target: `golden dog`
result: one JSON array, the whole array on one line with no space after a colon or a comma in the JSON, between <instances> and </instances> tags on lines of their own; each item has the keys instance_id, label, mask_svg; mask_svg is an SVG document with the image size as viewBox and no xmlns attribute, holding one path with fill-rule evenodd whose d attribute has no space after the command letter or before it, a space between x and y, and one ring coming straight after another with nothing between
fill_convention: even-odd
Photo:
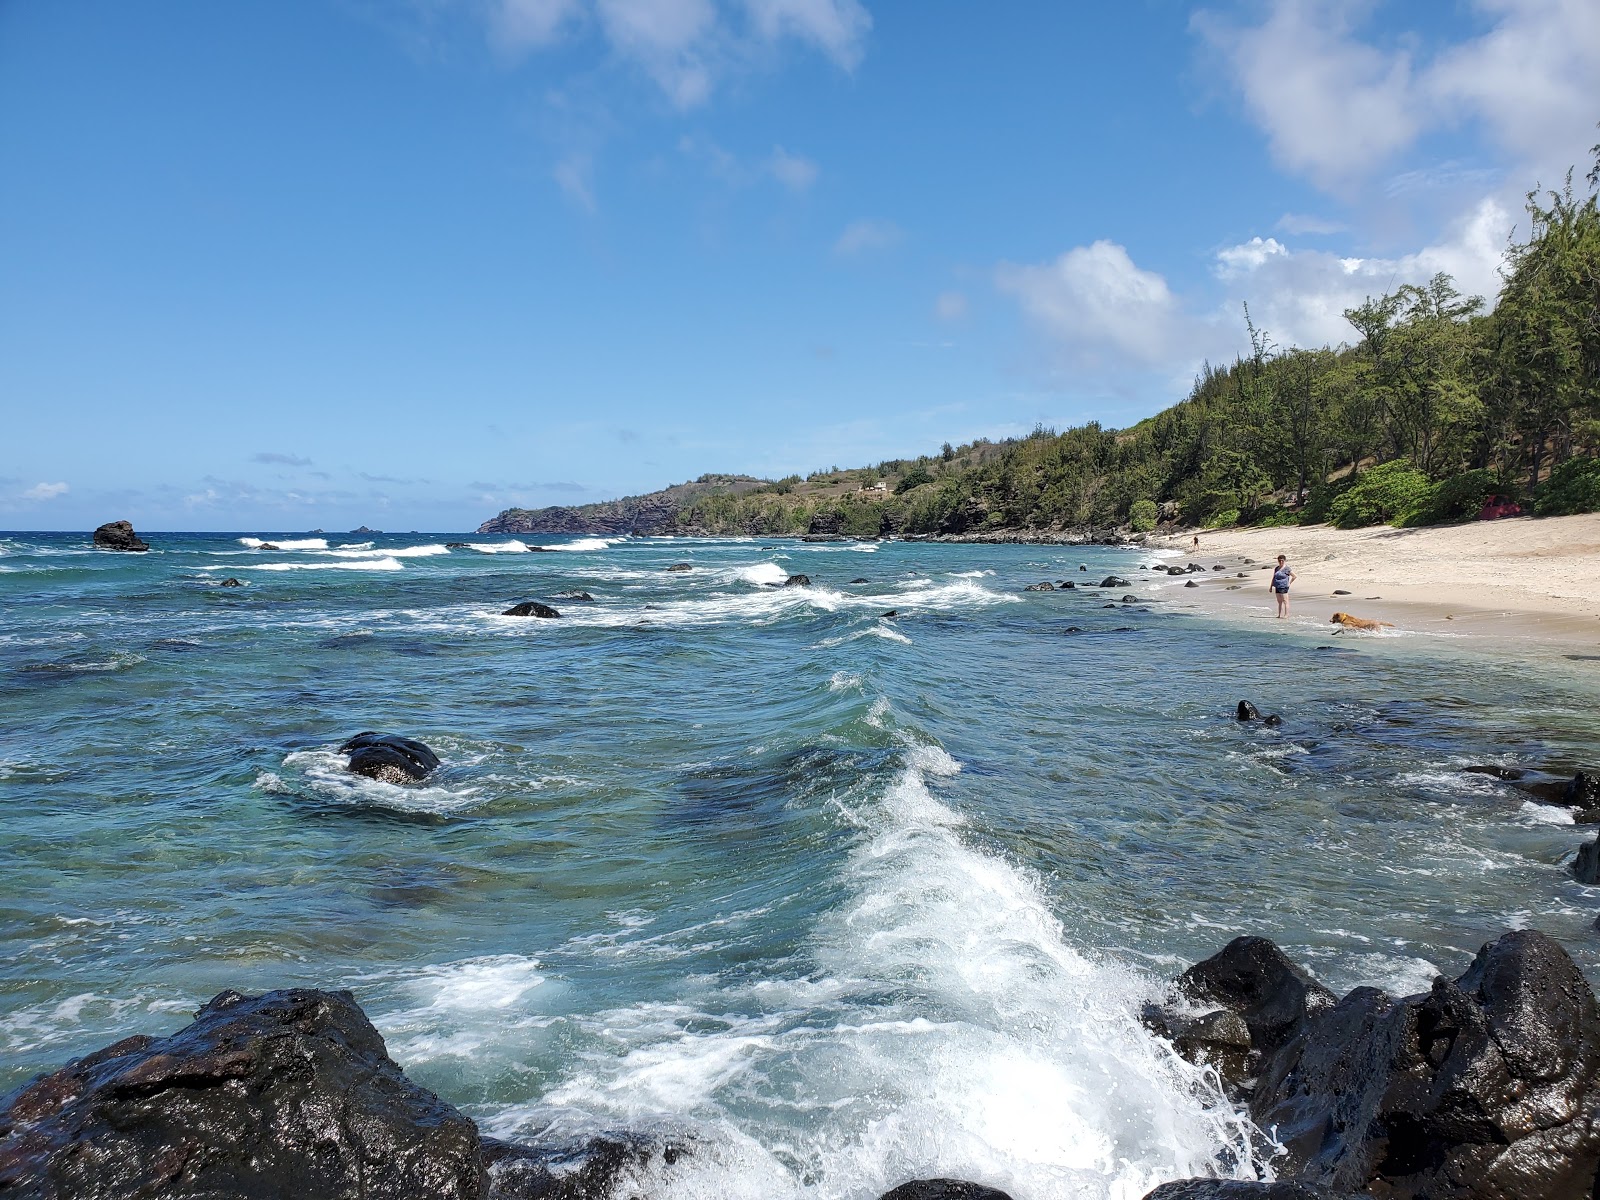
<instances>
[{"instance_id":1,"label":"golden dog","mask_svg":"<svg viewBox=\"0 0 1600 1200\"><path fill-rule=\"evenodd\" d=\"M1383 627L1395 627L1392 623L1362 618L1341 612L1335 612L1330 619L1332 623L1337 623L1345 629L1351 629L1376 632Z\"/></svg>"}]
</instances>

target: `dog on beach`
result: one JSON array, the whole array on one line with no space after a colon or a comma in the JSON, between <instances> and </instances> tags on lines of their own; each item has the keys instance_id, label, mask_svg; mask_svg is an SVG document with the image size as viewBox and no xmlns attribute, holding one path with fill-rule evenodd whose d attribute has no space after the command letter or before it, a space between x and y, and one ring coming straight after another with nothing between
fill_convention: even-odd
<instances>
[{"instance_id":1,"label":"dog on beach","mask_svg":"<svg viewBox=\"0 0 1600 1200\"><path fill-rule=\"evenodd\" d=\"M1362 618L1341 612L1335 612L1330 619L1331 623L1339 624L1343 629L1351 629L1376 632L1383 627L1395 627L1392 623Z\"/></svg>"}]
</instances>

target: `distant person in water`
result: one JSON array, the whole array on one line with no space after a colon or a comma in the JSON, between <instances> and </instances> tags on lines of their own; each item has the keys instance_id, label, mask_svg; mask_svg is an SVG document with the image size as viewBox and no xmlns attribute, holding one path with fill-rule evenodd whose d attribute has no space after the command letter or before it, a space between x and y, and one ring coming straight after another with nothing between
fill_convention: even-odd
<instances>
[{"instance_id":1,"label":"distant person in water","mask_svg":"<svg viewBox=\"0 0 1600 1200\"><path fill-rule=\"evenodd\" d=\"M1277 617L1282 618L1288 616L1290 609L1289 594L1290 586L1296 577L1294 573L1287 563L1285 555L1280 554L1277 558L1277 566L1271 577L1271 586L1277 600Z\"/></svg>"}]
</instances>

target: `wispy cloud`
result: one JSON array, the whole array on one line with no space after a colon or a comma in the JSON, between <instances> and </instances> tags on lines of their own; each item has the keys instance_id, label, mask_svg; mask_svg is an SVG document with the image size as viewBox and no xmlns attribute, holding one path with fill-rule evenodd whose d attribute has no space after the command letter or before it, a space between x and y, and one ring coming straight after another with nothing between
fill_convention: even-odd
<instances>
[{"instance_id":1,"label":"wispy cloud","mask_svg":"<svg viewBox=\"0 0 1600 1200\"><path fill-rule=\"evenodd\" d=\"M815 183L819 173L819 167L814 161L801 155L789 152L782 145L775 146L767 161L767 168L771 175L786 187L795 192L805 191Z\"/></svg>"},{"instance_id":2,"label":"wispy cloud","mask_svg":"<svg viewBox=\"0 0 1600 1200\"><path fill-rule=\"evenodd\" d=\"M643 75L680 111L706 104L723 75L762 64L776 48L792 42L821 53L843 70L851 70L860 62L873 21L858 0L489 0L484 7L490 40L505 54L518 57L598 33L614 60Z\"/></svg>"},{"instance_id":3,"label":"wispy cloud","mask_svg":"<svg viewBox=\"0 0 1600 1200\"><path fill-rule=\"evenodd\" d=\"M862 219L849 224L834 243L833 251L836 255L848 257L889 248L900 242L904 235L902 230L892 222L887 221Z\"/></svg>"},{"instance_id":4,"label":"wispy cloud","mask_svg":"<svg viewBox=\"0 0 1600 1200\"><path fill-rule=\"evenodd\" d=\"M308 458L290 454L275 452L258 452L251 456L251 461L256 463L284 465L294 467L305 467L311 465L313 460Z\"/></svg>"},{"instance_id":5,"label":"wispy cloud","mask_svg":"<svg viewBox=\"0 0 1600 1200\"><path fill-rule=\"evenodd\" d=\"M940 320L950 322L957 321L965 317L969 307L966 295L958 291L944 291L935 299L934 310L935 314Z\"/></svg>"},{"instance_id":6,"label":"wispy cloud","mask_svg":"<svg viewBox=\"0 0 1600 1200\"><path fill-rule=\"evenodd\" d=\"M1340 222L1306 214L1285 213L1276 223L1275 230L1292 236L1329 236L1347 232L1348 226Z\"/></svg>"},{"instance_id":7,"label":"wispy cloud","mask_svg":"<svg viewBox=\"0 0 1600 1200\"><path fill-rule=\"evenodd\" d=\"M1584 160L1595 118L1595 80L1600 78L1600 7L1591 0L1476 0L1487 30L1423 57L1415 48L1419 39L1403 38L1385 45L1363 35L1358 23L1374 5L1330 3L1325 0L1269 0L1258 23L1240 23L1210 11L1196 13L1192 26L1224 62L1251 118L1266 134L1277 161L1328 189L1342 190L1377 171L1428 133L1476 120L1525 169L1555 173Z\"/></svg>"},{"instance_id":8,"label":"wispy cloud","mask_svg":"<svg viewBox=\"0 0 1600 1200\"><path fill-rule=\"evenodd\" d=\"M65 494L70 490L69 485L65 482L41 482L23 491L23 498L33 501L47 501Z\"/></svg>"},{"instance_id":9,"label":"wispy cloud","mask_svg":"<svg viewBox=\"0 0 1600 1200\"><path fill-rule=\"evenodd\" d=\"M593 157L586 153L574 153L559 160L552 170L552 176L561 190L573 204L592 216L598 209L593 180Z\"/></svg>"}]
</instances>

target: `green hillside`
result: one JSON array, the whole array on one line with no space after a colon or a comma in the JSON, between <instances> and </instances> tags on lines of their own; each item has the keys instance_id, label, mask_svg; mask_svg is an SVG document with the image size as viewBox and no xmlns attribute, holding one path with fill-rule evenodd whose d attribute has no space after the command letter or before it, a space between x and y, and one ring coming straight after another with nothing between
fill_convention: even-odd
<instances>
[{"instance_id":1,"label":"green hillside","mask_svg":"<svg viewBox=\"0 0 1600 1200\"><path fill-rule=\"evenodd\" d=\"M1124 431L1091 424L1059 432L1041 428L1023 439L942 447L938 453L775 481L712 475L647 496L570 509L509 510L483 526L484 531L978 536L1006 531L1063 532L1176 523L1188 525L1433 523L1475 516L1492 493L1542 515L1600 509L1600 216L1596 198L1600 164L1583 189L1528 194L1526 239L1510 246L1504 283L1491 312L1482 298L1463 296L1447 274L1376 297L1345 313L1351 338L1337 348L1280 347L1244 313L1253 353L1224 366L1205 366L1185 399Z\"/></svg>"}]
</instances>

